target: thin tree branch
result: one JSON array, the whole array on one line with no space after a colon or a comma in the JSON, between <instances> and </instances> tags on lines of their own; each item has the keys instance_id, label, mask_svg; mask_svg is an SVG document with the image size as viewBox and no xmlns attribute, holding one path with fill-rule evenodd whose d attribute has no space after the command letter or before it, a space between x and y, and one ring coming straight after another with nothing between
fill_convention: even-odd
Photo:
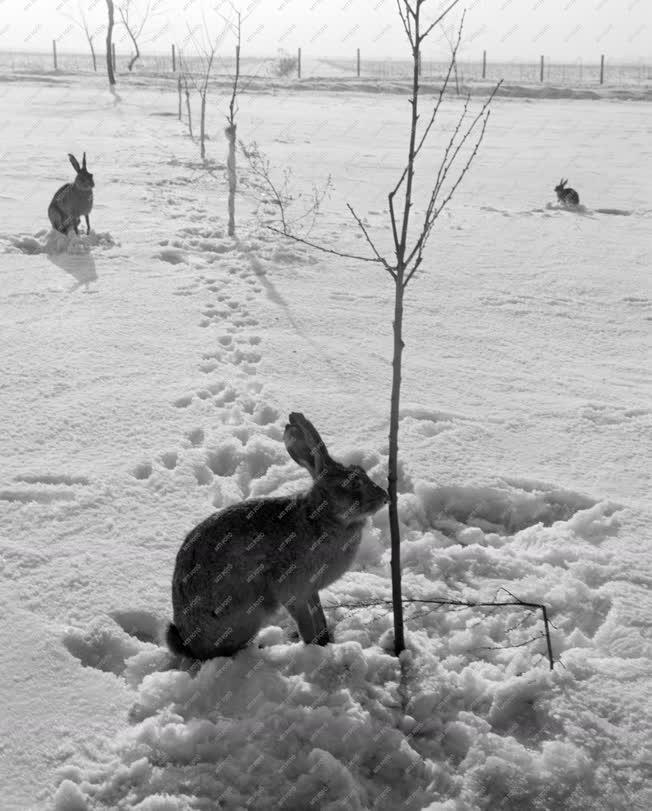
<instances>
[{"instance_id":1,"label":"thin tree branch","mask_svg":"<svg viewBox=\"0 0 652 811\"><path fill-rule=\"evenodd\" d=\"M384 261L375 257L367 257L338 251L334 249L327 248L321 245L289 233L284 233L282 230L270 225L265 225L266 228L287 238L324 252L330 254L343 258L347 258L374 263L381 263Z\"/></svg>"},{"instance_id":2,"label":"thin tree branch","mask_svg":"<svg viewBox=\"0 0 652 811\"><path fill-rule=\"evenodd\" d=\"M450 160L446 165L446 160L454 141L466 112L470 98L470 94L467 98L465 105L463 114L452 138L447 147L445 154L444 161L442 161L433 192L433 204L440 190L449 171L462 147L474 129L477 123L484 114L503 80L500 80L477 114L469 126L465 134L457 146ZM483 127L486 126L486 116Z\"/></svg>"},{"instance_id":3,"label":"thin tree branch","mask_svg":"<svg viewBox=\"0 0 652 811\"><path fill-rule=\"evenodd\" d=\"M434 106L430 120L427 125L414 154L418 155L433 125L441 104L448 85L458 49L461 39L465 15L466 12L464 12L461 19L458 34L457 41L454 47L452 45L452 59L450 60L448 70L441 87L437 101Z\"/></svg>"},{"instance_id":4,"label":"thin tree branch","mask_svg":"<svg viewBox=\"0 0 652 811\"><path fill-rule=\"evenodd\" d=\"M240 61L241 31L241 16L239 12L237 12L237 47L236 72L233 84L232 94L229 106L229 123L231 127L233 127L237 110L234 110L238 88L238 84L240 69Z\"/></svg>"},{"instance_id":5,"label":"thin tree branch","mask_svg":"<svg viewBox=\"0 0 652 811\"><path fill-rule=\"evenodd\" d=\"M401 4L405 0L396 0L398 12L408 39L411 45L414 46L411 29L409 23L409 16L410 8L408 2L404 2L408 9L408 15L404 15Z\"/></svg>"},{"instance_id":6,"label":"thin tree branch","mask_svg":"<svg viewBox=\"0 0 652 811\"><path fill-rule=\"evenodd\" d=\"M375 255L378 261L382 263L386 270L388 270L394 279L396 279L396 274L384 257L381 256L372 240L371 239L364 225L350 204L347 202L347 207L356 221L359 227L362 231L367 241Z\"/></svg>"},{"instance_id":7,"label":"thin tree branch","mask_svg":"<svg viewBox=\"0 0 652 811\"><path fill-rule=\"evenodd\" d=\"M454 0L435 21L430 25L428 27L423 34L419 36L417 41L419 45L429 34L454 7L458 4L459 0Z\"/></svg>"},{"instance_id":8,"label":"thin tree branch","mask_svg":"<svg viewBox=\"0 0 652 811\"><path fill-rule=\"evenodd\" d=\"M550 670L554 670L554 660L549 631L549 621L546 606L542 604L521 600L503 587L501 589L514 598L509 601L470 601L434 599L403 598L402 602L408 604L430 604L440 606L451 606L472 608L520 606L533 610L541 610L544 624L544 631L547 647L548 658ZM358 603L338 603L336 607L349 608L365 608L377 606L392 606L392 600L375 600L371 601L362 601ZM544 636L539 636L533 639L540 639Z\"/></svg>"},{"instance_id":9,"label":"thin tree branch","mask_svg":"<svg viewBox=\"0 0 652 811\"><path fill-rule=\"evenodd\" d=\"M416 259L412 268L408 273L403 282L403 288L407 287L407 285L418 269L422 261L422 255L420 254ZM409 265L409 261L407 264Z\"/></svg>"},{"instance_id":10,"label":"thin tree branch","mask_svg":"<svg viewBox=\"0 0 652 811\"><path fill-rule=\"evenodd\" d=\"M502 82L499 82L469 126L464 135L454 150L452 156L448 158L461 124L466 114L469 98L467 97L463 113L453 135L446 148L445 152L424 217L424 222L421 233L407 259L406 264L410 263L415 257L420 258L431 233L435 221L448 203L470 167L477 153L484 136L490 113L487 108ZM447 195L439 206L435 207L437 199L447 176L459 153L485 112L479 136L467 161ZM406 279L406 284L414 273L414 269Z\"/></svg>"},{"instance_id":11,"label":"thin tree branch","mask_svg":"<svg viewBox=\"0 0 652 811\"><path fill-rule=\"evenodd\" d=\"M541 633L522 642L505 645L487 646L479 646L467 649L470 651L487 650L508 650L513 648L524 647L534 642L545 638L544 634Z\"/></svg>"}]
</instances>

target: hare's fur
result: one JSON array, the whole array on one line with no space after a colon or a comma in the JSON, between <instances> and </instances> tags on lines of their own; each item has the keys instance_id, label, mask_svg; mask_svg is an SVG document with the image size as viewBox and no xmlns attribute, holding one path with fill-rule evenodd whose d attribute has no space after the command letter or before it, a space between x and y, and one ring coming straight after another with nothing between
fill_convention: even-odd
<instances>
[{"instance_id":1,"label":"hare's fur","mask_svg":"<svg viewBox=\"0 0 652 811\"><path fill-rule=\"evenodd\" d=\"M579 205L579 196L576 190L566 186L568 180L562 178L554 190L557 194L558 200L566 206L575 206Z\"/></svg>"},{"instance_id":2,"label":"hare's fur","mask_svg":"<svg viewBox=\"0 0 652 811\"><path fill-rule=\"evenodd\" d=\"M56 230L66 235L72 227L77 235L81 216L85 217L87 229L87 234L90 233L89 215L93 206L93 191L94 183L93 176L86 168L86 155L84 151L82 167L71 153L68 157L77 174L74 182L65 184L58 189L48 207L48 216L52 226Z\"/></svg>"},{"instance_id":3,"label":"hare's fur","mask_svg":"<svg viewBox=\"0 0 652 811\"><path fill-rule=\"evenodd\" d=\"M327 644L329 636L318 592L340 578L352 564L360 542L362 529L367 518L387 502L387 493L368 478L362 468L343 465L331 459L318 433L304 415L292 413L285 431L285 444L293 459L308 469L314 480L311 490L293 496L255 499L231 506L210 516L189 533L178 553L172 587L174 622L168 627L167 643L174 652L199 659L232 654L245 646L279 606L284 606L296 622L301 637L305 643Z\"/></svg>"}]
</instances>

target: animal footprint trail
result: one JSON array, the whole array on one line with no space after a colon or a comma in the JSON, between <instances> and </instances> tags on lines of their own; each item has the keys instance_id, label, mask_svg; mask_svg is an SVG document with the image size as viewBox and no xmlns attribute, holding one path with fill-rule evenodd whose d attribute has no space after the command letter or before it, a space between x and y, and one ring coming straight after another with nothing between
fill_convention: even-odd
<instances>
[{"instance_id":1,"label":"animal footprint trail","mask_svg":"<svg viewBox=\"0 0 652 811\"><path fill-rule=\"evenodd\" d=\"M280 451L279 411L262 398L263 385L258 379L258 368L263 358L261 335L255 330L260 324L253 311L257 295L264 290L258 283L256 265L251 256L252 246L245 246L227 237L217 218L207 218L204 211L201 222L188 223L177 232L178 237L160 242L159 258L172 264L187 262L189 257L206 262L195 278L182 284L175 292L178 296L196 296L198 300L198 326L208 334L210 344L198 359L197 368L203 379L195 388L180 393L171 403L172 408L191 411L200 420L207 417L215 426L215 411L217 415L217 432L224 425L224 434L217 443L215 437L207 436L201 424L187 432L176 448L164 448L150 460L142 460L130 469L131 476L144 485L157 486L170 477L191 477L198 487L214 486L213 505L219 507L227 499L248 497L252 480L264 477L270 465L283 460L275 457ZM255 444L259 441L271 443L274 452L264 452ZM205 407L215 409L212 415Z\"/></svg>"},{"instance_id":2,"label":"animal footprint trail","mask_svg":"<svg viewBox=\"0 0 652 811\"><path fill-rule=\"evenodd\" d=\"M77 500L78 486L87 487L91 482L86 476L63 473L26 473L16 475L14 479L16 486L0 489L0 501L15 502L27 504L31 502L47 504L57 501L72 501Z\"/></svg>"}]
</instances>

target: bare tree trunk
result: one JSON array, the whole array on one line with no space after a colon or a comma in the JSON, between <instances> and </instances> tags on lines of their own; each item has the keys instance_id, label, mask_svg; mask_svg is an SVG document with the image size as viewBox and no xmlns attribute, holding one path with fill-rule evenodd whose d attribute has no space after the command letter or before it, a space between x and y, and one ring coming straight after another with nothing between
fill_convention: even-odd
<instances>
[{"instance_id":1,"label":"bare tree trunk","mask_svg":"<svg viewBox=\"0 0 652 811\"><path fill-rule=\"evenodd\" d=\"M116 85L112 59L112 34L114 23L114 7L113 0L106 0L108 12L108 23L106 39L106 56L108 80L110 85Z\"/></svg>"},{"instance_id":2,"label":"bare tree trunk","mask_svg":"<svg viewBox=\"0 0 652 811\"><path fill-rule=\"evenodd\" d=\"M205 124L206 102L206 92L201 93L200 123L200 156L202 160L205 160L206 155L205 146Z\"/></svg>"},{"instance_id":3,"label":"bare tree trunk","mask_svg":"<svg viewBox=\"0 0 652 811\"><path fill-rule=\"evenodd\" d=\"M181 121L182 117L182 91L181 74L178 77L178 120Z\"/></svg>"},{"instance_id":4,"label":"bare tree trunk","mask_svg":"<svg viewBox=\"0 0 652 811\"><path fill-rule=\"evenodd\" d=\"M235 122L236 108L235 104L238 90L238 84L240 68L240 55L241 21L239 12L237 18L236 70L233 85L232 94L230 102L228 120L229 124L225 130L225 134L229 145L229 149L227 161L227 172L229 185L228 208L228 236L235 236L235 196L237 188L236 163L236 131L237 127Z\"/></svg>"},{"instance_id":5,"label":"bare tree trunk","mask_svg":"<svg viewBox=\"0 0 652 811\"><path fill-rule=\"evenodd\" d=\"M128 70L131 72L135 63L141 57L137 40L140 36L146 23L150 10L150 3L148 2L139 26L131 24L129 18L130 4L130 0L126 0L118 9L122 22L132 42L135 52L128 62Z\"/></svg>"},{"instance_id":6,"label":"bare tree trunk","mask_svg":"<svg viewBox=\"0 0 652 811\"><path fill-rule=\"evenodd\" d=\"M391 543L391 573L394 626L394 650L397 656L405 649L401 576L400 545L400 533L397 498L398 460L398 441L402 354L404 346L402 338L403 303L403 283L404 269L397 269L397 277L395 283L395 302L393 327L394 337L390 418L388 474L389 516Z\"/></svg>"},{"instance_id":7,"label":"bare tree trunk","mask_svg":"<svg viewBox=\"0 0 652 811\"><path fill-rule=\"evenodd\" d=\"M140 53L137 41L128 24L123 13L122 9L119 9L122 19L123 23L132 42L135 50L135 54L131 57L128 63L128 70L131 72L135 63L140 57Z\"/></svg>"},{"instance_id":8,"label":"bare tree trunk","mask_svg":"<svg viewBox=\"0 0 652 811\"><path fill-rule=\"evenodd\" d=\"M92 38L89 38L88 41L91 52L93 63L94 72L97 72L97 67L96 56L92 40Z\"/></svg>"},{"instance_id":9,"label":"bare tree trunk","mask_svg":"<svg viewBox=\"0 0 652 811\"><path fill-rule=\"evenodd\" d=\"M190 98L190 94L187 82L184 77L185 88L186 104L190 137L193 138L192 123L191 111Z\"/></svg>"},{"instance_id":10,"label":"bare tree trunk","mask_svg":"<svg viewBox=\"0 0 652 811\"><path fill-rule=\"evenodd\" d=\"M227 161L227 172L229 185L228 208L228 236L235 236L235 195L237 187L236 166L236 124L234 123L226 128L225 132L229 145Z\"/></svg>"}]
</instances>

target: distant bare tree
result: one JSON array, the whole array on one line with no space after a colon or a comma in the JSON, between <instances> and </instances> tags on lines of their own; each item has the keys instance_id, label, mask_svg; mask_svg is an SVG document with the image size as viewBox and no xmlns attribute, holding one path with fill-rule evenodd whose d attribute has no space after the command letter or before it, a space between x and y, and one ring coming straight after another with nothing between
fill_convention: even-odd
<instances>
[{"instance_id":1,"label":"distant bare tree","mask_svg":"<svg viewBox=\"0 0 652 811\"><path fill-rule=\"evenodd\" d=\"M180 55L180 64L184 77L189 120L190 118L190 111L188 87L188 78L200 97L200 154L202 161L206 159L205 143L206 139L206 128L205 124L207 97L209 84L214 64L217 47L225 32L221 32L213 41L210 37L207 23L204 18L203 43L196 37L193 31L189 28L189 37L193 43L201 65L201 72L196 76L190 69L184 59Z\"/></svg>"},{"instance_id":2,"label":"distant bare tree","mask_svg":"<svg viewBox=\"0 0 652 811\"><path fill-rule=\"evenodd\" d=\"M140 57L140 52L138 42L150 13L151 2L148 0L144 12L139 16L140 22L134 21L133 14L130 20L130 14L133 9L133 0L123 0L118 9L122 22L132 42L135 52L128 64L128 70L131 72L135 63Z\"/></svg>"},{"instance_id":3,"label":"distant bare tree","mask_svg":"<svg viewBox=\"0 0 652 811\"><path fill-rule=\"evenodd\" d=\"M279 49L277 61L275 67L276 74L281 77L286 77L296 72L298 60L296 56L292 56L286 53L283 49Z\"/></svg>"},{"instance_id":4,"label":"distant bare tree","mask_svg":"<svg viewBox=\"0 0 652 811\"><path fill-rule=\"evenodd\" d=\"M78 11L80 19L71 15L67 15L73 22L77 26L82 29L85 35L91 52L94 71L97 72L97 63L93 40L94 34L92 34L89 28L87 19L83 10L80 4L78 4Z\"/></svg>"},{"instance_id":5,"label":"distant bare tree","mask_svg":"<svg viewBox=\"0 0 652 811\"><path fill-rule=\"evenodd\" d=\"M108 15L108 22L106 38L106 53L107 73L110 86L114 86L116 83L113 67L112 50L112 38L114 23L114 5L113 0L106 0Z\"/></svg>"},{"instance_id":6,"label":"distant bare tree","mask_svg":"<svg viewBox=\"0 0 652 811\"><path fill-rule=\"evenodd\" d=\"M456 39L453 34L448 32L442 23L440 27L444 37L448 43L451 54L451 62L452 62L456 91L456 95L460 96L460 88L458 76L457 61L457 51L459 43L458 39L456 43Z\"/></svg>"},{"instance_id":7,"label":"distant bare tree","mask_svg":"<svg viewBox=\"0 0 652 811\"><path fill-rule=\"evenodd\" d=\"M189 132L191 139L193 139L192 118L190 99L190 93L188 85L187 77L184 73L184 89L186 101L186 105L188 124Z\"/></svg>"},{"instance_id":8,"label":"distant bare tree","mask_svg":"<svg viewBox=\"0 0 652 811\"><path fill-rule=\"evenodd\" d=\"M236 163L236 135L237 127L236 122L238 85L240 74L241 17L240 12L234 9L237 21L234 25L237 40L235 73L233 78L232 91L229 106L229 112L227 118L228 123L225 132L229 148L227 159L227 173L229 186L228 207L228 236L235 236L235 196L237 188Z\"/></svg>"}]
</instances>

